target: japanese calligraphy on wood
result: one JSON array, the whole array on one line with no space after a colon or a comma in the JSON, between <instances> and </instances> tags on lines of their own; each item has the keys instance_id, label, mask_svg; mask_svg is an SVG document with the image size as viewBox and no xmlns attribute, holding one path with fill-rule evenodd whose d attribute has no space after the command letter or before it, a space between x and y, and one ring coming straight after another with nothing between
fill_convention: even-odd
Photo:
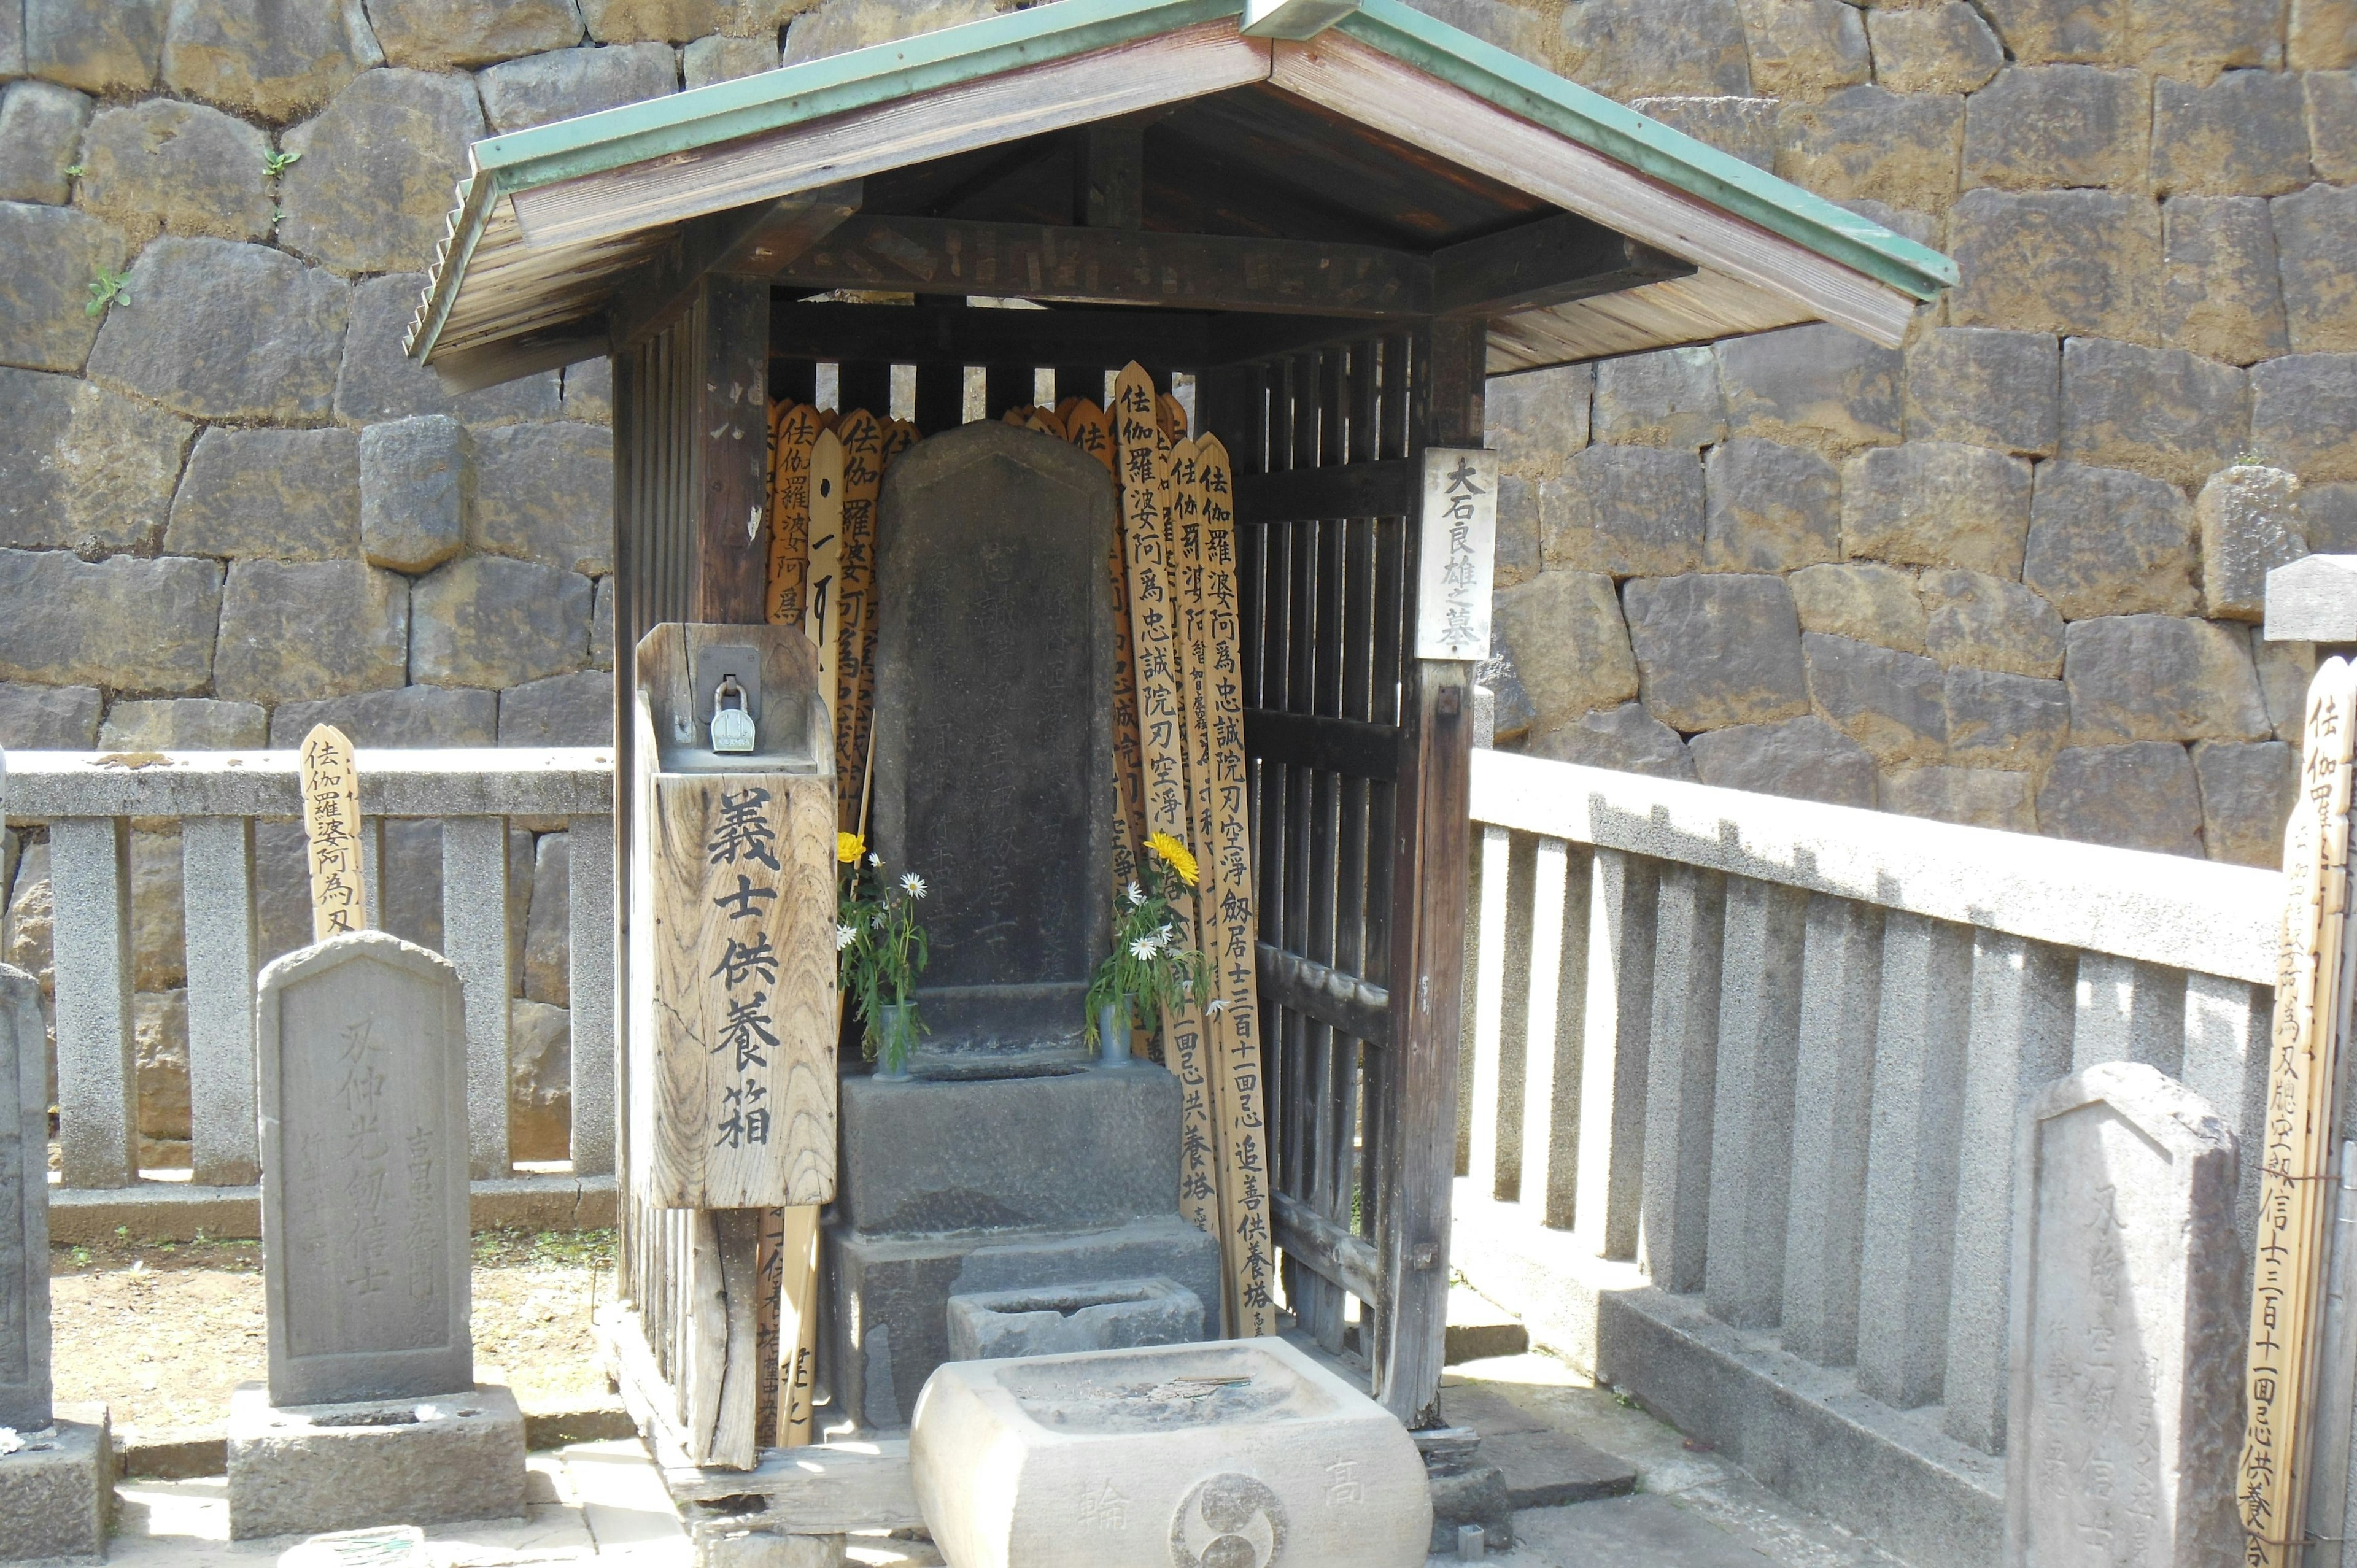
<instances>
[{"instance_id":1,"label":"japanese calligraphy on wood","mask_svg":"<svg viewBox=\"0 0 2357 1568\"><path fill-rule=\"evenodd\" d=\"M471 1389L467 1057L461 980L447 960L381 931L336 936L272 962L259 977L258 1071L270 1400L280 1406L449 1393Z\"/></svg>"},{"instance_id":2,"label":"japanese calligraphy on wood","mask_svg":"<svg viewBox=\"0 0 2357 1568\"><path fill-rule=\"evenodd\" d=\"M866 774L866 757L871 730L874 673L877 510L883 471L885 430L874 415L863 410L847 413L838 430L844 451L843 510L836 598L834 700L838 818L845 830L857 831Z\"/></svg>"},{"instance_id":3,"label":"japanese calligraphy on wood","mask_svg":"<svg viewBox=\"0 0 2357 1568\"><path fill-rule=\"evenodd\" d=\"M350 741L335 727L319 724L307 735L300 754L301 780L307 845L315 941L367 926L357 773Z\"/></svg>"},{"instance_id":4,"label":"japanese calligraphy on wood","mask_svg":"<svg viewBox=\"0 0 2357 1568\"><path fill-rule=\"evenodd\" d=\"M641 1199L661 1208L733 1208L828 1201L834 1176L834 752L811 646L791 628L664 625L653 628L638 647L640 784L633 843L630 1069L634 1173ZM761 650L760 749L748 758L716 759L702 744L690 675L702 648L745 643Z\"/></svg>"},{"instance_id":5,"label":"japanese calligraphy on wood","mask_svg":"<svg viewBox=\"0 0 2357 1568\"><path fill-rule=\"evenodd\" d=\"M800 625L803 615L810 552L811 484L813 446L818 435L817 411L805 403L781 404L774 429L771 490L771 530L764 618L772 624Z\"/></svg>"},{"instance_id":6,"label":"japanese calligraphy on wood","mask_svg":"<svg viewBox=\"0 0 2357 1568\"><path fill-rule=\"evenodd\" d=\"M1419 582L1415 653L1420 660L1480 660L1490 657L1498 474L1497 454L1483 449L1428 448L1424 454Z\"/></svg>"},{"instance_id":7,"label":"japanese calligraphy on wood","mask_svg":"<svg viewBox=\"0 0 2357 1568\"><path fill-rule=\"evenodd\" d=\"M818 684L832 713L835 692L837 595L842 547L845 456L842 440L821 414L822 427L813 440L809 481L808 560L805 575L802 627L808 639L818 649Z\"/></svg>"},{"instance_id":8,"label":"japanese calligraphy on wood","mask_svg":"<svg viewBox=\"0 0 2357 1568\"><path fill-rule=\"evenodd\" d=\"M2335 1034L2347 918L2353 720L2357 720L2357 669L2336 658L2319 668L2309 691L2299 794L2286 830L2287 909L2272 1029L2270 1079L2258 1156L2263 1169L2245 1391L2248 1421L2235 1490L2249 1565L2285 1568L2298 1561L2309 1475L2304 1440L2311 1423L2323 1235L2332 1188L2328 1180L2338 1067Z\"/></svg>"}]
</instances>

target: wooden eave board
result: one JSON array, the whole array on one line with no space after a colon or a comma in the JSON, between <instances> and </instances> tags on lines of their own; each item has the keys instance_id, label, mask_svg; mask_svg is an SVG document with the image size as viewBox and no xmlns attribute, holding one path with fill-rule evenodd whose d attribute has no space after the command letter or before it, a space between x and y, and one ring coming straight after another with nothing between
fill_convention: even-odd
<instances>
[{"instance_id":1,"label":"wooden eave board","mask_svg":"<svg viewBox=\"0 0 2357 1568\"><path fill-rule=\"evenodd\" d=\"M1689 278L1667 280L1545 309L1494 319L1489 330L1487 369L1493 375L1761 331L1814 320L1813 313L1780 295L1706 269Z\"/></svg>"}]
</instances>

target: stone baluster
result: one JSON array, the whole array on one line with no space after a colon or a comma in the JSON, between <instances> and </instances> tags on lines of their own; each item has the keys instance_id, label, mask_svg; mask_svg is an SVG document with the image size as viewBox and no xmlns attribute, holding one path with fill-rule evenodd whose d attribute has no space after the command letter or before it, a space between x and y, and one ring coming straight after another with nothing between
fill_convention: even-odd
<instances>
[{"instance_id":1,"label":"stone baluster","mask_svg":"<svg viewBox=\"0 0 2357 1568\"><path fill-rule=\"evenodd\" d=\"M1786 1231L1781 1318L1784 1348L1823 1366L1848 1366L1856 1358L1861 1240L1879 995L1883 913L1873 906L1820 894L1810 898L1804 936L1794 1077L1791 1190Z\"/></svg>"},{"instance_id":2,"label":"stone baluster","mask_svg":"<svg viewBox=\"0 0 2357 1568\"><path fill-rule=\"evenodd\" d=\"M1534 847L1528 946L1528 1000L1524 1019L1520 1196L1529 1218L1550 1227L1569 1228L1574 1220L1580 1043L1577 1027L1584 1015L1590 887L1589 857L1585 851L1576 857L1563 840L1541 837Z\"/></svg>"},{"instance_id":3,"label":"stone baluster","mask_svg":"<svg viewBox=\"0 0 2357 1568\"><path fill-rule=\"evenodd\" d=\"M1644 1125L1642 1230L1638 1260L1659 1287L1676 1293L1702 1288L1707 1233L1713 1108L1726 881L1719 873L1673 863L1661 873Z\"/></svg>"},{"instance_id":4,"label":"stone baluster","mask_svg":"<svg viewBox=\"0 0 2357 1568\"><path fill-rule=\"evenodd\" d=\"M254 1091L254 1016L257 951L252 821L242 817L192 817L182 822L192 1179L199 1185L239 1186L256 1181L259 1172ZM371 871L368 880L372 899L377 879Z\"/></svg>"},{"instance_id":5,"label":"stone baluster","mask_svg":"<svg viewBox=\"0 0 2357 1568\"><path fill-rule=\"evenodd\" d=\"M2246 1146L2255 1150L2262 1144L2255 1130L2263 1127L2269 1067L2268 1056L2274 989L2243 981L2189 972L2186 975L2181 1079L2242 1131ZM2238 1233L2247 1245L2255 1242L2263 1159L2254 1155L2239 1163L2236 1209Z\"/></svg>"},{"instance_id":6,"label":"stone baluster","mask_svg":"<svg viewBox=\"0 0 2357 1568\"><path fill-rule=\"evenodd\" d=\"M135 1073L133 1043L127 822L118 818L61 818L51 823L50 845L54 901L54 986L63 1182L68 1187L113 1189L136 1181L137 1129Z\"/></svg>"},{"instance_id":7,"label":"stone baluster","mask_svg":"<svg viewBox=\"0 0 2357 1568\"><path fill-rule=\"evenodd\" d=\"M1507 830L1492 826L1481 829L1475 914L1478 943L1469 974L1473 993L1470 1078L1464 1090L1468 1113L1467 1175L1475 1190L1505 1201L1517 1196L1501 1160L1500 1125L1504 1041L1510 1007L1508 987L1511 865L1513 846Z\"/></svg>"},{"instance_id":8,"label":"stone baluster","mask_svg":"<svg viewBox=\"0 0 2357 1568\"><path fill-rule=\"evenodd\" d=\"M507 850L505 820L499 817L467 816L446 819L443 824L444 951L463 981L468 1067L467 1097L472 1175L479 1179L510 1175L508 1031L511 975L507 929Z\"/></svg>"},{"instance_id":9,"label":"stone baluster","mask_svg":"<svg viewBox=\"0 0 2357 1568\"><path fill-rule=\"evenodd\" d=\"M617 1038L615 1024L617 973L614 918L614 842L611 818L582 816L568 820L568 910L570 1028L572 1043L570 1154L576 1176L608 1175L615 1170Z\"/></svg>"},{"instance_id":10,"label":"stone baluster","mask_svg":"<svg viewBox=\"0 0 2357 1568\"><path fill-rule=\"evenodd\" d=\"M1574 1230L1583 1243L1603 1257L1631 1261L1637 1254L1643 1192L1643 1157L1659 868L1655 862L1601 847L1593 854L1580 1071L1578 1163Z\"/></svg>"},{"instance_id":11,"label":"stone baluster","mask_svg":"<svg viewBox=\"0 0 2357 1568\"><path fill-rule=\"evenodd\" d=\"M1705 1293L1709 1311L1723 1321L1739 1327L1772 1327L1780 1321L1792 1149L1793 1090L1809 894L1739 876L1727 883L1712 1126Z\"/></svg>"},{"instance_id":12,"label":"stone baluster","mask_svg":"<svg viewBox=\"0 0 2357 1568\"><path fill-rule=\"evenodd\" d=\"M2089 951L2079 954L2077 969L2077 1009L2071 1070L2079 1071L2105 1061L2132 1060L2144 1062L2174 1078L2183 1064L2184 972L2111 954Z\"/></svg>"}]
</instances>

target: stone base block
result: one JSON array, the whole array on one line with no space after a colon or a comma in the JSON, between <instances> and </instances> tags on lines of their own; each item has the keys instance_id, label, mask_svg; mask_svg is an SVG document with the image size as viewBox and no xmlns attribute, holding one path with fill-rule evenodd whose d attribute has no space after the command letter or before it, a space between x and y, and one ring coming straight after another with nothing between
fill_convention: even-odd
<instances>
[{"instance_id":1,"label":"stone base block","mask_svg":"<svg viewBox=\"0 0 2357 1568\"><path fill-rule=\"evenodd\" d=\"M845 1568L846 1538L841 1534L819 1535L792 1534L755 1529L729 1529L716 1527L694 1531L694 1568Z\"/></svg>"},{"instance_id":2,"label":"stone base block","mask_svg":"<svg viewBox=\"0 0 2357 1568\"><path fill-rule=\"evenodd\" d=\"M245 1539L297 1532L310 1534L389 1524L429 1524L523 1514L526 1473L523 1420L511 1392L497 1384L480 1384L470 1393L419 1399L281 1408L271 1406L264 1385L245 1383L233 1391L228 1428L227 1466L231 1538Z\"/></svg>"},{"instance_id":3,"label":"stone base block","mask_svg":"<svg viewBox=\"0 0 2357 1568\"><path fill-rule=\"evenodd\" d=\"M954 1295L948 1302L949 1356L953 1362L1195 1342L1202 1338L1203 1305L1196 1294L1165 1278L1154 1278Z\"/></svg>"},{"instance_id":4,"label":"stone base block","mask_svg":"<svg viewBox=\"0 0 2357 1568\"><path fill-rule=\"evenodd\" d=\"M947 1305L950 1296L1155 1276L1166 1277L1208 1304L1219 1301L1219 1255L1215 1240L1173 1214L1101 1230L1073 1232L1004 1231L935 1237L874 1237L831 1226L826 1246L837 1406L867 1429L890 1433L907 1427L918 1390L950 1354ZM1207 1315L1204 1332L1217 1331Z\"/></svg>"},{"instance_id":5,"label":"stone base block","mask_svg":"<svg viewBox=\"0 0 2357 1568\"><path fill-rule=\"evenodd\" d=\"M920 1399L910 1443L914 1487L930 1530L946 1559L963 1568L1101 1568L1110 1563L1176 1563L1184 1568L1284 1563L1286 1568L1418 1568L1425 1561L1434 1512L1423 1460L1408 1434L1386 1411L1296 1348L1272 1337L945 1366L933 1375Z\"/></svg>"},{"instance_id":6,"label":"stone base block","mask_svg":"<svg viewBox=\"0 0 2357 1568\"><path fill-rule=\"evenodd\" d=\"M1426 1455L1433 1512L1428 1550L1435 1555L1455 1554L1463 1525L1478 1525L1483 1529L1486 1549L1503 1552L1513 1544L1513 1506L1505 1475L1498 1466L1475 1460Z\"/></svg>"},{"instance_id":7,"label":"stone base block","mask_svg":"<svg viewBox=\"0 0 2357 1568\"><path fill-rule=\"evenodd\" d=\"M105 1555L113 1498L110 1418L104 1405L59 1406L51 1427L18 1434L25 1446L0 1457L0 1561L50 1559L101 1561Z\"/></svg>"}]
</instances>

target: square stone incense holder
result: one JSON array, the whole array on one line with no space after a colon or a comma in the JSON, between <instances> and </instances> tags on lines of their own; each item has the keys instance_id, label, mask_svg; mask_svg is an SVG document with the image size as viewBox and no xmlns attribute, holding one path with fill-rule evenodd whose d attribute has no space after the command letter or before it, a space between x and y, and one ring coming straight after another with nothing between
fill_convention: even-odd
<instances>
[{"instance_id":1,"label":"square stone incense holder","mask_svg":"<svg viewBox=\"0 0 2357 1568\"><path fill-rule=\"evenodd\" d=\"M1416 1568L1425 1562L1432 1514L1426 1467L1410 1435L1390 1413L1299 1351L1274 1338L943 1364L920 1394L909 1444L919 1509L946 1559L963 1568Z\"/></svg>"}]
</instances>

